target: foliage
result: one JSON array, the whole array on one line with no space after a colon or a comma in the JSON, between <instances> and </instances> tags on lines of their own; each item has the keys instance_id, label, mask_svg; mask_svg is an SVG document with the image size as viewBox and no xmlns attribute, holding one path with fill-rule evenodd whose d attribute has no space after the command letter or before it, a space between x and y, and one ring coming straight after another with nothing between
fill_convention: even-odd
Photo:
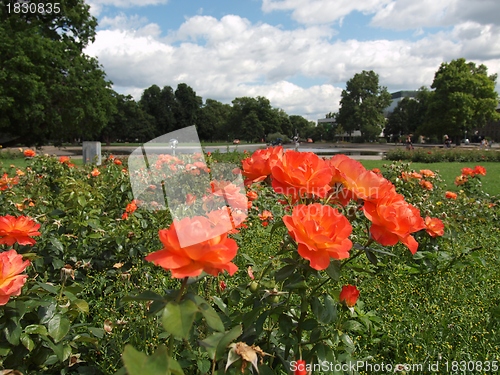
<instances>
[{"instance_id":1,"label":"foliage","mask_svg":"<svg viewBox=\"0 0 500 375\"><path fill-rule=\"evenodd\" d=\"M497 74L487 76L487 66L482 64L478 66L472 62L468 62L461 58L447 63L442 63L435 75L431 88L435 89L430 97L428 117L424 128L427 134L436 134L440 140L446 134L460 140L464 131L483 126L490 120L494 120L500 118L495 110L498 104L498 94L495 89Z\"/></svg>"},{"instance_id":2,"label":"foliage","mask_svg":"<svg viewBox=\"0 0 500 375\"><path fill-rule=\"evenodd\" d=\"M382 130L382 126L385 122L383 111L389 106L391 98L385 87L379 86L379 82L378 75L372 71L365 71L355 74L346 84L346 89L342 91L339 111L336 118L337 122L344 130L350 134L355 130L360 130L363 138L366 140L372 140L376 138Z\"/></svg>"},{"instance_id":3,"label":"foliage","mask_svg":"<svg viewBox=\"0 0 500 375\"><path fill-rule=\"evenodd\" d=\"M89 14L89 7L81 0L71 0L58 2L60 12L7 12L7 3L14 4L13 0L2 0L0 12L0 58L2 69L0 76L0 129L12 137L22 139L25 144L42 144L49 139L60 141L95 136L107 123L114 110L114 100L109 82L105 80L105 75L98 64L97 60L84 54L83 49L93 40L95 33L96 19ZM34 4L42 3L48 6L47 2L35 1Z\"/></svg>"},{"instance_id":4,"label":"foliage","mask_svg":"<svg viewBox=\"0 0 500 375\"><path fill-rule=\"evenodd\" d=\"M432 148L427 147L423 148L416 148L413 150L407 150L404 148L397 148L389 150L386 154L386 159L395 161L402 160L406 160L416 162L432 163L435 162L496 162L500 161L500 151L494 150L471 150L455 148Z\"/></svg>"},{"instance_id":5,"label":"foliage","mask_svg":"<svg viewBox=\"0 0 500 375\"><path fill-rule=\"evenodd\" d=\"M430 94L430 91L423 86L419 91L415 99L405 97L399 102L394 111L389 114L387 124L384 130L384 135L393 139L389 139L396 142L406 135L415 134L419 126L424 123Z\"/></svg>"}]
</instances>

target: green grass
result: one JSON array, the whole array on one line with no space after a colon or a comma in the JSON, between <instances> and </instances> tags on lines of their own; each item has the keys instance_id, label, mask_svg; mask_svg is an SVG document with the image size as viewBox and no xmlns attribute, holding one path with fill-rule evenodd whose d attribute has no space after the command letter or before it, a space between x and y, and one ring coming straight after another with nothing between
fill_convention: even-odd
<instances>
[{"instance_id":1,"label":"green grass","mask_svg":"<svg viewBox=\"0 0 500 375\"><path fill-rule=\"evenodd\" d=\"M500 163L492 162L484 162L480 163L468 162L441 162L437 163L411 163L411 168L417 171L424 169L430 169L434 171L438 171L443 179L446 183L447 187L450 191L456 191L460 190L454 183L455 177L461 174L461 169L464 167L469 167L473 168L477 165L481 165L485 167L487 171L486 176L481 176L482 187L485 192L491 195L500 195L500 186L497 181L497 177L500 176ZM390 165L391 161L383 160L362 160L361 163L368 169L378 168L382 170L384 164Z\"/></svg>"}]
</instances>

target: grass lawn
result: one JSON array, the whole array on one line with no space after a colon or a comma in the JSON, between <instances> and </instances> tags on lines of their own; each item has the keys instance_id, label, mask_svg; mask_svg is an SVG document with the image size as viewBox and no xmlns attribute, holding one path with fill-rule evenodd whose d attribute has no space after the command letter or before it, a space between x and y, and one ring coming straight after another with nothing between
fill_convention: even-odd
<instances>
[{"instance_id":1,"label":"grass lawn","mask_svg":"<svg viewBox=\"0 0 500 375\"><path fill-rule=\"evenodd\" d=\"M500 176L500 163L492 162L473 163L461 162L441 162L439 163L411 163L411 168L417 171L424 169L430 169L439 172L441 176L446 183L449 190L452 191L456 191L460 190L454 183L455 177L461 174L461 169L464 167L469 167L473 168L479 164L485 167L487 171L486 176L481 176L482 185L485 192L491 195L500 195L500 186L498 183L498 176ZM383 164L390 164L391 162L387 160L362 160L361 162L367 169L378 168L383 169Z\"/></svg>"}]
</instances>

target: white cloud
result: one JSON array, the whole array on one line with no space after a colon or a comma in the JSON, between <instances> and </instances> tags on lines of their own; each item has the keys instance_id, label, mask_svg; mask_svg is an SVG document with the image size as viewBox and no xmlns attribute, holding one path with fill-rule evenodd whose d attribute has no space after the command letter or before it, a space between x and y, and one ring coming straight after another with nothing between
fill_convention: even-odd
<instances>
[{"instance_id":1,"label":"white cloud","mask_svg":"<svg viewBox=\"0 0 500 375\"><path fill-rule=\"evenodd\" d=\"M374 13L390 2L390 0L333 0L263 0L261 9L265 12L270 12L278 10L285 11L292 11L292 18L303 24L320 24L331 23L337 21L341 22L344 17L354 11L358 11L364 13Z\"/></svg>"}]
</instances>

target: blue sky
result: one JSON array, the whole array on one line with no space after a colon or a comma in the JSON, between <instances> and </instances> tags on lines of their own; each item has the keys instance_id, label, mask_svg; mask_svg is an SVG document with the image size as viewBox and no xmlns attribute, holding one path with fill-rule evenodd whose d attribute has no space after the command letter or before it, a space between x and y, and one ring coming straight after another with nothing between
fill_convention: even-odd
<instances>
[{"instance_id":1,"label":"blue sky","mask_svg":"<svg viewBox=\"0 0 500 375\"><path fill-rule=\"evenodd\" d=\"M489 74L500 73L500 18L500 1L495 0L267 0L88 0L93 15L97 17L99 25L95 43L86 48L87 53L98 58L117 91L139 99L144 89L152 85L176 87L181 82L188 84L204 99L210 98L229 103L238 96L266 96L274 107L281 108L291 115L301 115L311 120L323 118L327 112L338 111L341 92L350 78L364 70L374 70L379 76L380 84L390 91L407 90L431 85L435 73L441 63L463 57L478 64L486 64Z\"/></svg>"}]
</instances>

